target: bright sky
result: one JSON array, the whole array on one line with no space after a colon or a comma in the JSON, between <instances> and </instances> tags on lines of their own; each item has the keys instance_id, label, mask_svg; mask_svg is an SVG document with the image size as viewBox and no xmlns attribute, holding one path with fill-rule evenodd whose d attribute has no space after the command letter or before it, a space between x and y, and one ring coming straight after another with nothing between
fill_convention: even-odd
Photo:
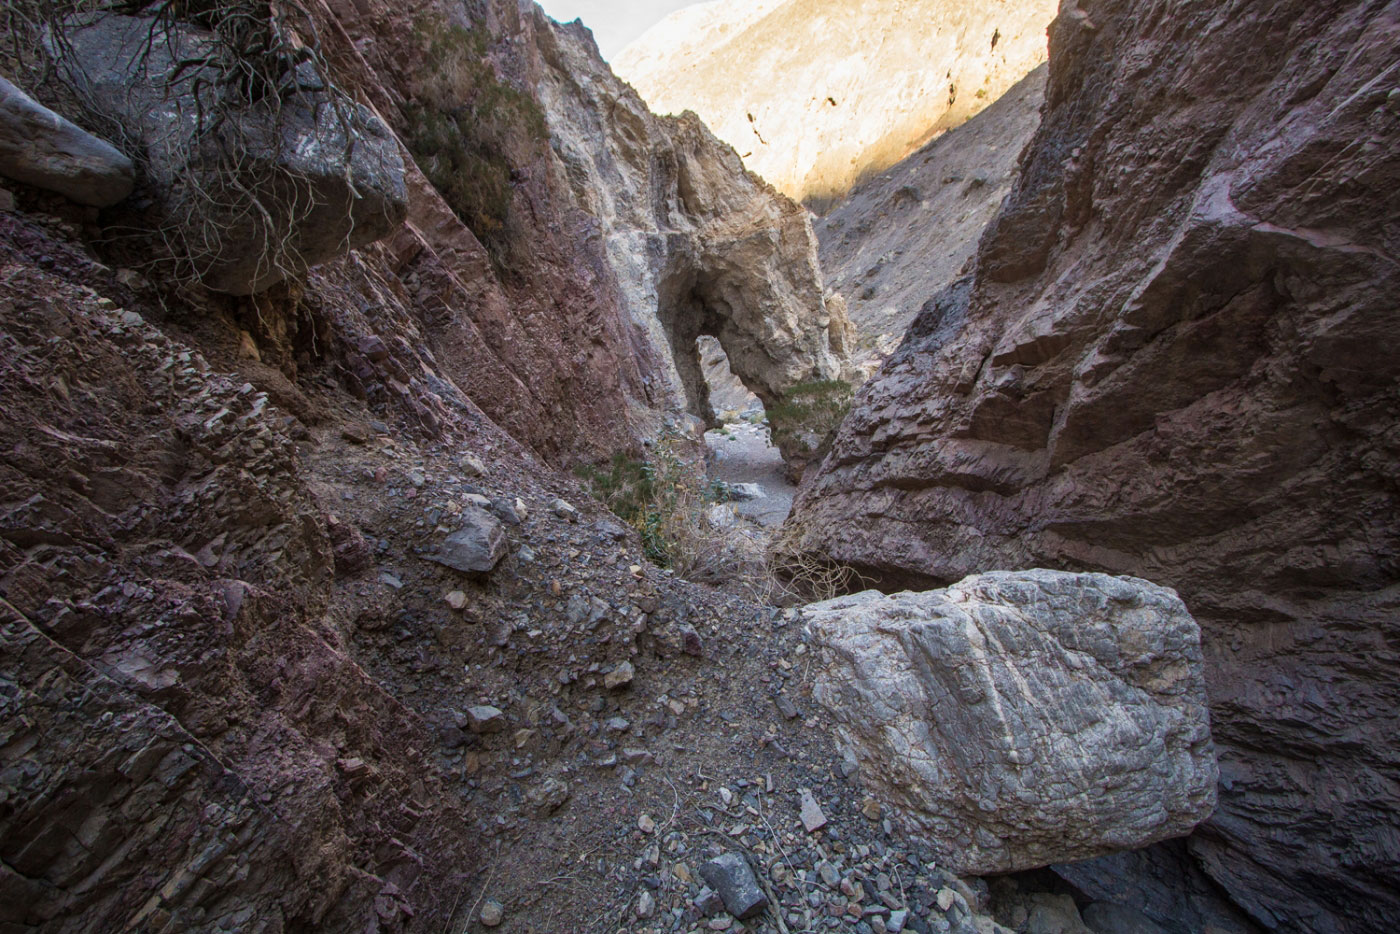
<instances>
[{"instance_id":1,"label":"bright sky","mask_svg":"<svg viewBox=\"0 0 1400 934\"><path fill-rule=\"evenodd\" d=\"M592 30L600 48L603 58L609 60L630 42L672 11L693 4L699 0L537 0L545 12L559 22L569 22L579 17Z\"/></svg>"}]
</instances>

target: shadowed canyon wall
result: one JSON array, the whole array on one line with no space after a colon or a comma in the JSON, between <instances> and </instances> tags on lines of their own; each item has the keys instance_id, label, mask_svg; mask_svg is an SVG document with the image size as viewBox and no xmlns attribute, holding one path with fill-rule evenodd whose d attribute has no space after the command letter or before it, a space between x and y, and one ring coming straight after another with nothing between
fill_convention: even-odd
<instances>
[{"instance_id":1,"label":"shadowed canyon wall","mask_svg":"<svg viewBox=\"0 0 1400 934\"><path fill-rule=\"evenodd\" d=\"M1065 2L1050 31L1050 71L1042 125L1022 157L1019 181L980 243L972 274L927 301L898 351L861 393L822 469L808 473L792 519L805 551L857 566L891 587L953 581L978 570L1048 567L1130 574L1177 588L1201 624L1221 780L1219 812L1189 839L1189 854L1260 925L1286 931L1377 931L1400 913L1400 746L1392 729L1400 702L1400 469L1400 262L1400 4L1393 2L1176 2Z\"/></svg>"}]
</instances>

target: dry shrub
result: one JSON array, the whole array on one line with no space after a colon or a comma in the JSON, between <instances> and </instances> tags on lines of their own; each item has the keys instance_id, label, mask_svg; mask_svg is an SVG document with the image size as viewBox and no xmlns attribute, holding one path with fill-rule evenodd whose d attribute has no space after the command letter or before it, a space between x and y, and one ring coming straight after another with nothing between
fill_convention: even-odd
<instances>
[{"instance_id":1,"label":"dry shrub","mask_svg":"<svg viewBox=\"0 0 1400 934\"><path fill-rule=\"evenodd\" d=\"M764 569L767 584L771 589L768 600L776 605L791 605L822 601L866 589L871 582L853 568L803 549L801 543L807 531L802 524L790 520L773 534L768 547Z\"/></svg>"}]
</instances>

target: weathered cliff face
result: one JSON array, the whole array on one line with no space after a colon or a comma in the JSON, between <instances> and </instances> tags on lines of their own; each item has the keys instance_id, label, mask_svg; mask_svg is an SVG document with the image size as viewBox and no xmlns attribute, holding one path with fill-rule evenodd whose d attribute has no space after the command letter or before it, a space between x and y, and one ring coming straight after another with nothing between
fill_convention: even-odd
<instances>
[{"instance_id":1,"label":"weathered cliff face","mask_svg":"<svg viewBox=\"0 0 1400 934\"><path fill-rule=\"evenodd\" d=\"M647 563L637 538L548 465L629 448L682 406L671 383L667 348L641 328L604 248L603 232L547 145L511 151L510 224L494 257L411 160L404 159L408 222L383 237L247 297L212 293L194 278L175 284L142 274L137 244L93 260L109 230L160 216L162 197L147 175L132 198L83 197L110 206L101 213L66 200L52 173L6 180L0 194L0 399L0 926L58 931L461 930L490 874L477 875L488 844L523 893L594 845L592 821L539 830L528 822L577 794L593 816L618 795L611 771L580 783L576 764L603 732L594 714L654 716L662 690L610 695L594 674L680 651L714 620L757 620L758 609L692 588ZM336 80L385 126L405 130L407 103L430 66L423 29L471 21L500 80L529 91L544 78L545 23L518 4L356 3L307 4ZM714 251L716 263L756 263L793 288L817 276L812 238L791 205L743 177L743 198L726 201L731 157L698 127L675 126L704 219L675 241L677 251ZM768 287L764 301L803 313L775 330L775 353L811 353L819 372L831 361L822 344L784 331L821 321L820 291L805 305ZM492 574L435 564L480 510L490 510ZM565 931L584 909L566 896L521 923ZM496 702L503 732L477 735L469 709ZM738 274L724 280L750 329L759 327ZM90 141L60 125L59 144Z\"/></svg>"},{"instance_id":2,"label":"weathered cliff face","mask_svg":"<svg viewBox=\"0 0 1400 934\"><path fill-rule=\"evenodd\" d=\"M746 0L719 0L678 10L628 47L613 65L657 113L694 111L743 157L745 164L791 197L818 208L831 204L862 178L890 167L941 131L957 126L1000 96L1045 58L1045 26L1054 14L1054 0L1016 0L1010 3L880 0L845 3L815 0L751 3Z\"/></svg>"},{"instance_id":3,"label":"weathered cliff face","mask_svg":"<svg viewBox=\"0 0 1400 934\"><path fill-rule=\"evenodd\" d=\"M273 929L310 925L334 929L400 930L416 911L442 916L449 876L473 856L460 811L423 755L430 746L423 720L356 664L328 609L345 567L293 435L307 430L239 376L216 370L200 354L117 302L136 299L105 269L32 224L7 215L0 219L0 265L9 287L0 314L9 355L0 377L6 416L0 420L0 634L4 663L0 676L0 918L22 930L51 931ZM434 799L435 821L422 821L423 798Z\"/></svg>"},{"instance_id":4,"label":"weathered cliff face","mask_svg":"<svg viewBox=\"0 0 1400 934\"><path fill-rule=\"evenodd\" d=\"M715 420L697 341L702 335L718 339L734 373L770 410L782 405L793 386L841 377L843 358L832 351L832 336L844 333L845 319L824 302L816 244L807 212L744 169L734 150L714 137L694 114L660 119L600 61L590 35L579 26L558 26L537 12L534 29L542 51L541 99L551 123L551 143L560 171L580 205L598 220L597 241L602 243L631 318L655 346L669 349L667 373L690 412L711 425ZM812 454L789 436L782 454L790 461L802 465Z\"/></svg>"},{"instance_id":5,"label":"weathered cliff face","mask_svg":"<svg viewBox=\"0 0 1400 934\"><path fill-rule=\"evenodd\" d=\"M1050 73L1043 123L1023 159L1020 181L980 245L974 273L924 308L900 349L862 393L830 456L803 488L795 512L805 548L900 581L954 580L973 570L1043 566L1127 573L1177 588L1201 626L1222 780L1219 813L1191 838L1190 851L1213 879L1264 926L1295 930L1375 931L1400 912L1396 718L1400 596L1397 396L1400 274L1400 98L1395 79L1400 4L1356 2L1211 3L1090 2L1066 5L1051 30Z\"/></svg>"},{"instance_id":6,"label":"weathered cliff face","mask_svg":"<svg viewBox=\"0 0 1400 934\"><path fill-rule=\"evenodd\" d=\"M851 352L854 363L869 377L898 345L909 325L927 300L966 271L981 235L1014 185L1019 156L1038 125L1044 95L1045 67L1041 65L968 122L944 133L884 173L864 181L814 223L827 288L844 295L857 338Z\"/></svg>"}]
</instances>

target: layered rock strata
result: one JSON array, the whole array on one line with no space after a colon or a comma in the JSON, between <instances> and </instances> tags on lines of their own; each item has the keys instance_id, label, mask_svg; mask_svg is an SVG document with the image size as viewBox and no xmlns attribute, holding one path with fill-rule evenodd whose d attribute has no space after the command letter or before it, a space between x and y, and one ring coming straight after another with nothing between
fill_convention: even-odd
<instances>
[{"instance_id":1,"label":"layered rock strata","mask_svg":"<svg viewBox=\"0 0 1400 934\"><path fill-rule=\"evenodd\" d=\"M657 113L694 111L744 158L745 164L791 197L820 209L834 202L862 178L892 166L940 132L958 126L992 102L1045 59L1045 28L1056 10L1054 0L1016 0L999 3L891 0L839 3L828 0L719 0L680 9L633 43L613 63Z\"/></svg>"},{"instance_id":2,"label":"layered rock strata","mask_svg":"<svg viewBox=\"0 0 1400 934\"><path fill-rule=\"evenodd\" d=\"M822 653L813 695L831 710L869 788L927 833L942 864L961 874L1000 874L1082 859L1187 834L1214 808L1217 775L1204 690L1199 628L1175 593L1142 580L1038 570L973 576L948 589L888 596L872 591L808 606L802 613Z\"/></svg>"},{"instance_id":3,"label":"layered rock strata","mask_svg":"<svg viewBox=\"0 0 1400 934\"><path fill-rule=\"evenodd\" d=\"M1126 2L1067 5L1052 27L1044 121L1024 156L1017 186L980 244L973 274L927 303L898 351L861 394L829 458L801 491L793 520L806 550L864 568L889 582L950 581L980 569L1046 566L1130 574L1177 588L1201 626L1221 777L1220 809L1190 840L1190 852L1209 875L1264 927L1297 930L1375 931L1400 912L1395 775L1400 751L1391 728L1400 700L1394 678L1400 607L1398 456L1400 240L1400 95L1394 78L1400 7L1360 2L1178 5Z\"/></svg>"}]
</instances>

